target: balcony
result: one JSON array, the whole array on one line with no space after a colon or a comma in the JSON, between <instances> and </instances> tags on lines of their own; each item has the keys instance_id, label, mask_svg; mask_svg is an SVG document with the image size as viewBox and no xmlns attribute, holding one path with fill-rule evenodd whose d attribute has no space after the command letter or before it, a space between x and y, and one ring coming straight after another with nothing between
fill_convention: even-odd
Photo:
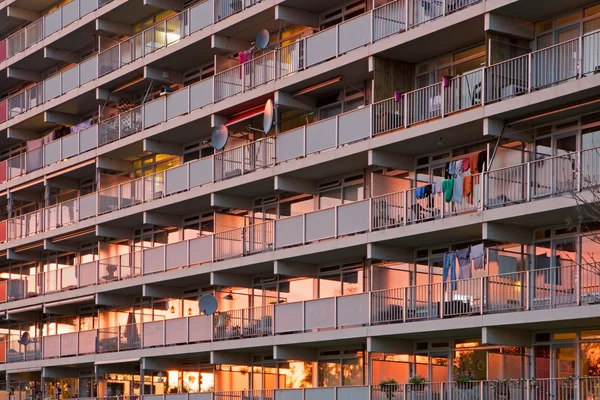
<instances>
[{"instance_id":1,"label":"balcony","mask_svg":"<svg viewBox=\"0 0 600 400\"><path fill-rule=\"evenodd\" d=\"M387 4L360 16L313 35L281 49L223 72L214 77L215 83L214 93L203 94L202 99L209 96L211 104L303 69L309 68L329 59L337 57L350 51L478 3L483 0L457 0L442 7L441 3L426 11L421 0L412 0L410 11L405 0L398 0ZM13 118L87 83L116 70L198 31L218 22L227 16L259 2L255 0L246 0L242 2L226 2L207 0L150 28L123 42L108 49L68 70L56 75L33 87L16 94L0 104L0 109L5 107L7 119Z\"/></svg>"},{"instance_id":2,"label":"balcony","mask_svg":"<svg viewBox=\"0 0 600 400\"><path fill-rule=\"evenodd\" d=\"M0 53L0 62L12 57L57 32L76 21L110 3L113 0L72 0L36 21L32 23L10 36L0 44L5 48L4 58Z\"/></svg>"},{"instance_id":3,"label":"balcony","mask_svg":"<svg viewBox=\"0 0 600 400\"><path fill-rule=\"evenodd\" d=\"M600 40L600 32L589 35L520 57L474 71L407 93L397 93L396 97L370 105L370 111L364 108L279 135L276 139L276 163L292 159L359 140L441 118L492 102L496 102L596 73L600 65L600 55L594 48ZM86 152L207 106L217 101L259 86L274 79L278 79L305 68L309 37L209 78L106 120L37 149L31 154L22 154L0 163L0 181L10 180L59 161ZM575 58L567 56L572 50L580 56ZM392 7L393 2L382 7Z\"/></svg>"},{"instance_id":4,"label":"balcony","mask_svg":"<svg viewBox=\"0 0 600 400\"><path fill-rule=\"evenodd\" d=\"M17 362L177 345L303 333L316 331L453 318L582 306L600 303L600 272L598 263L592 264L564 266L426 284L347 295L219 312L213 315L201 315L117 326L36 338L26 346L20 346L17 341L7 343L5 363ZM153 267L162 264L169 247L165 246L143 253L153 258L149 261ZM48 280L48 276L54 277L54 283L60 284L65 275L52 271L31 279L34 283ZM82 269L78 276L87 279L94 276L94 271ZM69 283L75 284L78 278L72 273ZM179 264L183 263L185 257L179 256ZM29 280L22 282L29 288ZM170 248L175 251L184 249Z\"/></svg>"}]
</instances>

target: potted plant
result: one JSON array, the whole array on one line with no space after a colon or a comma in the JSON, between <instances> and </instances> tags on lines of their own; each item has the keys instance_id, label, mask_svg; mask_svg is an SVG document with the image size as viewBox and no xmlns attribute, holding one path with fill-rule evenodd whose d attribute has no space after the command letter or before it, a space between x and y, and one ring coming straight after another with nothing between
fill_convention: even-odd
<instances>
[{"instance_id":1,"label":"potted plant","mask_svg":"<svg viewBox=\"0 0 600 400\"><path fill-rule=\"evenodd\" d=\"M407 390L406 396L407 400L425 400L427 397L426 387L428 382L426 378L420 375L415 375L410 377L408 381Z\"/></svg>"},{"instance_id":2,"label":"potted plant","mask_svg":"<svg viewBox=\"0 0 600 400\"><path fill-rule=\"evenodd\" d=\"M382 392L386 394L386 398L389 400L393 398L394 398L395 393L396 391L397 393L399 384L398 383L395 379L391 378L382 380L379 384L380 388Z\"/></svg>"},{"instance_id":3,"label":"potted plant","mask_svg":"<svg viewBox=\"0 0 600 400\"><path fill-rule=\"evenodd\" d=\"M463 371L455 373L453 379L456 383L453 390L455 399L474 400L478 398L478 393L477 386L472 383L475 379L475 374L468 370Z\"/></svg>"}]
</instances>

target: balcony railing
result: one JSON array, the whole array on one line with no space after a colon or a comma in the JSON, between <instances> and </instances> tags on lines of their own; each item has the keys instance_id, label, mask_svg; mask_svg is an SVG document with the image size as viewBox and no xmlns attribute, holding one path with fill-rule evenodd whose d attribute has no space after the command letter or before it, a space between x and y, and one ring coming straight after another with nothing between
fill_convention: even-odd
<instances>
[{"instance_id":1,"label":"balcony railing","mask_svg":"<svg viewBox=\"0 0 600 400\"><path fill-rule=\"evenodd\" d=\"M600 68L600 55L593 49L600 41L600 31L556 46L464 74L421 89L406 93L399 93L393 98L378 102L370 106L370 113L364 109L336 117L337 137L333 139L330 129L326 138L321 139L314 132L323 130L326 124L333 126L334 122L330 120L320 121L278 136L276 146L278 150L276 163L322 150L435 119L485 104L484 100L497 101L568 80L598 72ZM0 163L0 182L18 177L56 162L91 150L211 104L219 100L248 90L306 67L309 42L307 38L228 70L222 72L213 77L118 115L29 152L14 157ZM572 69L565 70L563 59L577 40L582 50L577 53L585 55L577 67L577 73L571 76ZM27 96L19 97L18 102L36 105L48 86L55 89L63 82L57 80L55 84L40 85L30 89ZM353 129L343 123L352 120L361 124L352 125ZM164 22L163 29L168 30L169 20ZM390 3L382 7L393 8L395 3ZM307 141L301 142L300 136L305 137ZM368 123L370 117L373 124Z\"/></svg>"},{"instance_id":2,"label":"balcony railing","mask_svg":"<svg viewBox=\"0 0 600 400\"><path fill-rule=\"evenodd\" d=\"M36 338L27 347L11 342L7 348L6 362L17 362L41 359L165 346L266 336L283 335L325 330L470 316L596 304L600 299L600 264L592 264L563 266L441 282L348 295L219 312L213 315L201 315L126 325ZM163 269L159 265L169 259L164 255L178 251L183 253L173 265L186 265L185 254L192 249L165 246L144 251L143 257L148 259L152 272Z\"/></svg>"},{"instance_id":3,"label":"balcony railing","mask_svg":"<svg viewBox=\"0 0 600 400\"><path fill-rule=\"evenodd\" d=\"M293 50L288 46L218 74L214 77L215 85L214 93L210 93L210 102L216 102L274 80L288 74L317 64L406 29L445 15L484 0L460 0L461 7L446 6L432 14L419 11L427 9L423 0L398 0L306 38ZM127 40L112 47L66 71L62 72L31 88L16 94L8 99L6 104L0 103L0 108L7 107L7 118L10 119L82 85L100 77L219 21L225 17L257 3L257 0L244 0L229 2L218 0L207 0L202 3L180 13L146 30ZM411 10L417 13L410 17L408 3ZM400 30L395 30L400 26L404 27ZM404 21L410 21L408 25Z\"/></svg>"},{"instance_id":4,"label":"balcony railing","mask_svg":"<svg viewBox=\"0 0 600 400\"><path fill-rule=\"evenodd\" d=\"M2 236L3 227L7 224L8 240L14 240L64 226L106 213L126 208L131 206L165 197L209 183L215 182L242 175L273 165L275 147L273 138L265 138L248 144L218 153L213 156L195 161L121 184L19 216L5 221L0 221L0 240ZM54 142L58 145L66 143L62 140Z\"/></svg>"},{"instance_id":5,"label":"balcony railing","mask_svg":"<svg viewBox=\"0 0 600 400\"><path fill-rule=\"evenodd\" d=\"M85 16L111 2L113 0L72 0L8 37L3 43L7 50L3 59L0 55L0 62L8 58L12 57Z\"/></svg>"}]
</instances>

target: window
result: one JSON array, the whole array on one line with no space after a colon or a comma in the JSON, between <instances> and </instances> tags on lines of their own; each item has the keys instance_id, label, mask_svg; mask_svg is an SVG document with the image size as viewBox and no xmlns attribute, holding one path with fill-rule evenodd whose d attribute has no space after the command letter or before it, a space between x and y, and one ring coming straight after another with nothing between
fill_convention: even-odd
<instances>
[{"instance_id":1,"label":"window","mask_svg":"<svg viewBox=\"0 0 600 400\"><path fill-rule=\"evenodd\" d=\"M486 62L486 46L483 44L477 46L465 49L452 54L448 54L433 60L427 61L417 65L417 74L416 81L417 89L440 82L444 76L457 76L482 67ZM475 81L473 84L477 84Z\"/></svg>"},{"instance_id":2,"label":"window","mask_svg":"<svg viewBox=\"0 0 600 400\"><path fill-rule=\"evenodd\" d=\"M350 2L342 6L332 10L328 11L320 15L320 29L323 30L359 15L363 14L366 10L366 2L363 0L356 1Z\"/></svg>"}]
</instances>

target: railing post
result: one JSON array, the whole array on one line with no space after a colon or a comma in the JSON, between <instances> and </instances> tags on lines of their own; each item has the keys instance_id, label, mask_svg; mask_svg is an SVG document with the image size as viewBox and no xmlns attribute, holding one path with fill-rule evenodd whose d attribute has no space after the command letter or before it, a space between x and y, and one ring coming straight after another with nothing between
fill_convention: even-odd
<instances>
[{"instance_id":1,"label":"railing post","mask_svg":"<svg viewBox=\"0 0 600 400\"><path fill-rule=\"evenodd\" d=\"M406 322L407 312L407 303L408 305L407 299L408 291L406 286L405 286L401 289L403 294L402 297L402 321L405 322Z\"/></svg>"},{"instance_id":2,"label":"railing post","mask_svg":"<svg viewBox=\"0 0 600 400\"><path fill-rule=\"evenodd\" d=\"M532 78L533 74L532 69L532 53L528 53L527 63L528 67L528 93L530 93L532 88Z\"/></svg>"},{"instance_id":3,"label":"railing post","mask_svg":"<svg viewBox=\"0 0 600 400\"><path fill-rule=\"evenodd\" d=\"M482 75L481 86L481 104L482 106L485 105L486 92L487 88L486 81L486 67L483 67L481 70Z\"/></svg>"},{"instance_id":4,"label":"railing post","mask_svg":"<svg viewBox=\"0 0 600 400\"><path fill-rule=\"evenodd\" d=\"M403 198L404 196L403 203L402 211L403 215L402 217L403 219L403 225L407 225L408 223L408 210L407 212L408 204L408 192L406 189L403 193Z\"/></svg>"},{"instance_id":5,"label":"railing post","mask_svg":"<svg viewBox=\"0 0 600 400\"><path fill-rule=\"evenodd\" d=\"M528 203L531 199L531 194L533 186L531 180L531 164L529 161L526 165L526 184L525 186L526 190L526 194L525 198Z\"/></svg>"},{"instance_id":6,"label":"railing post","mask_svg":"<svg viewBox=\"0 0 600 400\"><path fill-rule=\"evenodd\" d=\"M487 277L481 277L480 280L480 315L483 315L484 313L485 304L487 303L486 298L487 294L486 287L486 282Z\"/></svg>"},{"instance_id":7,"label":"railing post","mask_svg":"<svg viewBox=\"0 0 600 400\"><path fill-rule=\"evenodd\" d=\"M524 276L525 274L525 296L524 301L525 299L524 310L526 311L530 310L530 301L532 290L530 286L530 275L531 271L530 270L526 270Z\"/></svg>"},{"instance_id":8,"label":"railing post","mask_svg":"<svg viewBox=\"0 0 600 400\"><path fill-rule=\"evenodd\" d=\"M579 36L578 41L578 57L577 72L577 76L578 78L583 76L583 36Z\"/></svg>"},{"instance_id":9,"label":"railing post","mask_svg":"<svg viewBox=\"0 0 600 400\"><path fill-rule=\"evenodd\" d=\"M581 305L581 283L582 271L582 267L579 263L574 266L575 272L575 285L576 303L578 306Z\"/></svg>"}]
</instances>

